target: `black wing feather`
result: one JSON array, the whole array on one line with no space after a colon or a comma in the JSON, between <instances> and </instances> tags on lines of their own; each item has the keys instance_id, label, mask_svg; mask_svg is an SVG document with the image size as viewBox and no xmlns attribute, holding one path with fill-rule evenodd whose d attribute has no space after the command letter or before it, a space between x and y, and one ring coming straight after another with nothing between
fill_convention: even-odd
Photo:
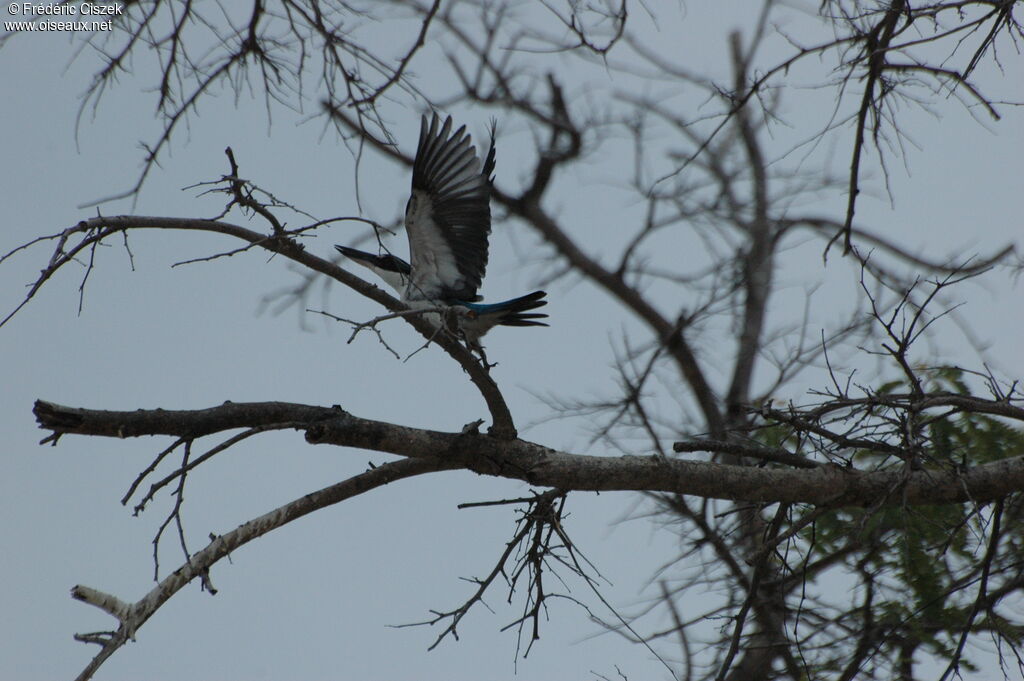
<instances>
[{"instance_id":1,"label":"black wing feather","mask_svg":"<svg viewBox=\"0 0 1024 681\"><path fill-rule=\"evenodd\" d=\"M475 171L481 164L464 125L452 133L452 118L447 116L443 124L435 113L429 122L423 116L417 152L413 167L412 190L424 193L430 201L430 218L450 252L458 275L455 280L437 282L441 296L455 300L475 300L486 270L491 219L489 203L492 177L495 165L495 152L493 134L490 148L481 172ZM406 224L410 231L410 248L414 269L424 256L414 252L418 244L426 243L428 235L416 235L412 231L429 227Z\"/></svg>"}]
</instances>

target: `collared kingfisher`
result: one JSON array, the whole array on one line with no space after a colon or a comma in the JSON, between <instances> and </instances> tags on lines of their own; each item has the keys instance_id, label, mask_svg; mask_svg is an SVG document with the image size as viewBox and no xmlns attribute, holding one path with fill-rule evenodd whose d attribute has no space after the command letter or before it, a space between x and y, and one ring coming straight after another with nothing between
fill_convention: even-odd
<instances>
[{"instance_id":1,"label":"collared kingfisher","mask_svg":"<svg viewBox=\"0 0 1024 681\"><path fill-rule=\"evenodd\" d=\"M377 255L338 245L336 249L350 259L374 272L399 293L400 299L412 308L453 307L458 328L451 330L460 334L471 348L483 353L478 340L496 325L515 326L548 326L542 320L547 314L528 312L546 305L545 291L541 290L503 302L486 304L477 293L486 269L491 218L489 203L495 165L495 145L493 129L489 151L483 167L464 125L453 133L451 116L441 124L436 112L428 124L426 115L422 119L418 146L413 166L412 192L407 204L405 218L411 264L392 254ZM427 318L439 326L440 315L429 313Z\"/></svg>"}]
</instances>

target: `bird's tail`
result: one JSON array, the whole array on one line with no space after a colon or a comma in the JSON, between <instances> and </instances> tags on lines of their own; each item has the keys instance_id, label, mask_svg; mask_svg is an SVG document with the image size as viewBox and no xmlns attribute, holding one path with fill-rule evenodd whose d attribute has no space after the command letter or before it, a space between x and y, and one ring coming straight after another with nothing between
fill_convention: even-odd
<instances>
[{"instance_id":1,"label":"bird's tail","mask_svg":"<svg viewBox=\"0 0 1024 681\"><path fill-rule=\"evenodd\" d=\"M461 303L478 317L481 321L486 320L489 327L494 325L517 326L549 326L545 322L537 321L549 317L543 313L530 313L529 311L542 307L547 304L545 291L540 290L520 297L497 303Z\"/></svg>"}]
</instances>

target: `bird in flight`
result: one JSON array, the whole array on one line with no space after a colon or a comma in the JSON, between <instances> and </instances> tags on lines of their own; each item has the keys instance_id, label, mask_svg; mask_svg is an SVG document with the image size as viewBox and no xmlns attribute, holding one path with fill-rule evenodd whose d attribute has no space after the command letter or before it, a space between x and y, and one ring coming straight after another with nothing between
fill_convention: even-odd
<instances>
[{"instance_id":1,"label":"bird in flight","mask_svg":"<svg viewBox=\"0 0 1024 681\"><path fill-rule=\"evenodd\" d=\"M464 338L469 346L484 356L479 339L495 326L548 326L542 320L547 314L530 312L545 305L545 291L539 290L520 297L497 303L483 303L477 292L486 270L491 221L489 204L495 165L495 151L493 130L489 151L482 165L464 125L452 133L452 118L447 117L443 125L435 112L428 124L427 116L422 117L418 146L413 166L412 192L407 204L405 218L411 264L392 254L377 255L338 245L336 249L351 260L373 271L398 292L401 300L414 309L436 307L454 308L455 315L445 315L448 329ZM426 317L437 326L441 326L441 315L429 312Z\"/></svg>"}]
</instances>

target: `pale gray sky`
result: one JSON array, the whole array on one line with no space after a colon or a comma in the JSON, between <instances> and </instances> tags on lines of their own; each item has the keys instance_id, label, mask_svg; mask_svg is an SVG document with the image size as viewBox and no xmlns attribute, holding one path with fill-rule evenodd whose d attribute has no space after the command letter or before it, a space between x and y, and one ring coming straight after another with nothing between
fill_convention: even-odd
<instances>
[{"instance_id":1,"label":"pale gray sky","mask_svg":"<svg viewBox=\"0 0 1024 681\"><path fill-rule=\"evenodd\" d=\"M138 519L118 503L133 478L169 440L117 441L65 436L57 447L41 447L30 408L35 398L93 408L199 408L231 401L279 400L341 406L361 416L450 431L487 413L459 368L434 348L397 363L367 335L346 346L347 332L311 315L303 332L294 313L257 315L260 297L296 281L284 262L256 254L174 268L170 264L232 246L225 239L154 231L131 236L134 272L123 248L101 249L78 316L79 271L62 271L0 334L2 356L0 522L0 679L72 679L96 651L70 636L112 627L108 615L70 599L69 589L80 582L133 601L152 587L151 537L170 506L165 496ZM102 679L510 679L590 679L591 671L614 678L616 665L631 679L666 678L665 670L646 650L600 631L577 606L555 602L543 637L526 660L515 658L514 635L497 631L518 615L497 591L487 600L497 614L478 608L461 624L461 640L426 651L438 631L428 628L388 629L458 605L471 590L460 578L486 574L514 529L509 509L457 511L457 503L522 495L527 486L459 473L402 482L310 516L245 547L214 570L215 598L190 585L162 609L101 671ZM2 151L0 190L6 214L0 252L97 213L77 206L130 187L139 172L139 142L158 132L148 83L126 76L95 113L85 112L75 138L75 114L95 63L86 56L68 65L73 46L63 33L14 37L0 52ZM893 206L873 183L857 215L878 232L938 257L956 251L988 253L1013 240L1021 247L1020 185L1024 119L1010 106L1002 123L980 125L951 102L943 102L941 121L913 111L909 170L892 168ZM270 126L262 103L221 91L179 135L136 201L102 205L101 212L190 217L215 216L224 202L181 188L228 172L223 147L233 147L244 176L315 216L355 215L352 157L318 119L303 123L279 110ZM621 312L589 287L560 282L549 288L551 329L506 329L488 336L488 351L524 438L579 452L589 443L586 421L545 422L549 409L531 393L582 397L588 389L609 390L610 343L624 323ZM357 473L382 455L306 445L296 432L255 438L204 466L189 479L185 517L198 549L208 532L223 532L268 509ZM647 581L674 552L674 537L640 519L616 524L636 507L635 494L573 495L568 502L575 542L613 584L603 594L628 613L656 594ZM1024 377L1024 314L1007 272L959 289L963 315L1004 376ZM626 159L606 156L572 179L563 179L557 204L600 253L637 210L603 189ZM532 291L542 270L517 267L515 253L536 247L520 227L497 224L485 292L494 300ZM393 164L370 158L362 183L364 215L387 222L404 205L409 179ZM0 265L0 317L15 306L50 254L44 245ZM819 242L813 240L790 255L798 266L783 271L778 296L798 314L807 277L823 277ZM723 36L702 30L683 41L697 71L727 57ZM497 184L513 184L527 172L529 152L499 138ZM313 305L353 317L374 315L376 307L335 286ZM357 225L337 224L306 245L322 257L360 232ZM953 325L939 350L974 367L978 365ZM408 110L393 128L404 149L415 147L417 114ZM478 135L485 130L490 111L462 111L459 119ZM825 282L821 296L849 295L851 278ZM791 139L805 139L804 114L793 102ZM390 330L398 346L412 351L419 341L397 325ZM164 574L180 562L172 540L162 550ZM608 617L578 582L573 593ZM834 171L844 170L849 149L837 148ZM642 87L618 74L614 88ZM651 37L652 44L677 38L667 30ZM820 211L842 215L834 197ZM679 26L704 20L691 11Z\"/></svg>"}]
</instances>

